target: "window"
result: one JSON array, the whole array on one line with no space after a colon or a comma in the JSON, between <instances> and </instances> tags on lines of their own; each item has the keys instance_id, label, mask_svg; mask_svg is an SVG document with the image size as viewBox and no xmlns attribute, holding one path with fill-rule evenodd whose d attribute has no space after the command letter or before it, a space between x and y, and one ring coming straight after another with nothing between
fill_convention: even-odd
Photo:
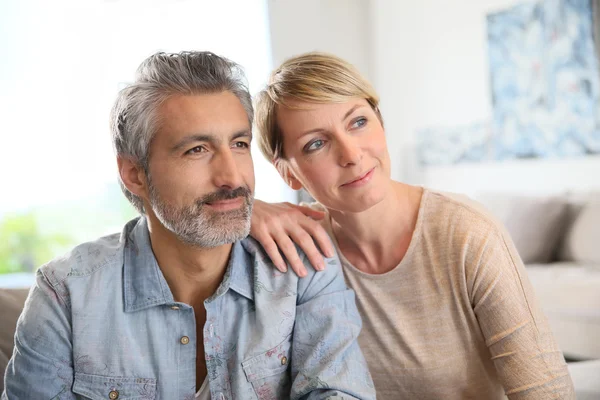
<instances>
[{"instance_id":1,"label":"window","mask_svg":"<svg viewBox=\"0 0 600 400\"><path fill-rule=\"evenodd\" d=\"M0 197L0 286L21 285L32 280L32 271L78 243L120 230L126 221L136 214L118 188L116 164L109 137L108 116L118 90L133 80L135 70L142 60L156 51L209 50L232 59L244 66L252 94L264 85L271 68L270 50L265 0L214 1L184 0L141 1L121 0L52 1L40 0L16 0L0 3L0 50L4 56L0 67L0 105L3 128L0 162L2 193ZM290 195L273 167L267 163L259 152L253 149L257 184L255 197L270 201L290 200Z\"/></svg>"}]
</instances>

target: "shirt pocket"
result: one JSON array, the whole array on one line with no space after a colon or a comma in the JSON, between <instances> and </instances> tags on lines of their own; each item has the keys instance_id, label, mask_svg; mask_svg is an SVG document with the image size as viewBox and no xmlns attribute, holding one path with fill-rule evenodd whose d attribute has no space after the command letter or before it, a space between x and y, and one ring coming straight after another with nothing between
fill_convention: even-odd
<instances>
[{"instance_id":1,"label":"shirt pocket","mask_svg":"<svg viewBox=\"0 0 600 400\"><path fill-rule=\"evenodd\" d=\"M263 400L276 400L289 398L291 386L290 368L289 370L291 359L291 334L283 342L263 353L248 359L242 362L242 366L248 382L252 385L254 392L258 399Z\"/></svg>"},{"instance_id":2,"label":"shirt pocket","mask_svg":"<svg viewBox=\"0 0 600 400\"><path fill-rule=\"evenodd\" d=\"M154 400L156 396L156 379L146 378L118 377L113 377L85 374L76 372L74 377L73 392L87 399L96 400L134 400Z\"/></svg>"}]
</instances>

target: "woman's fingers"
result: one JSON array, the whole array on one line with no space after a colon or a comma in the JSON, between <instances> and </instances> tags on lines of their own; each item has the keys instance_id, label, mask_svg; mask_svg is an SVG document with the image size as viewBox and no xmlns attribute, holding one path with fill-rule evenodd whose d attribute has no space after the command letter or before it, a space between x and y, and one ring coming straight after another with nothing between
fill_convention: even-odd
<instances>
[{"instance_id":1,"label":"woman's fingers","mask_svg":"<svg viewBox=\"0 0 600 400\"><path fill-rule=\"evenodd\" d=\"M276 268L281 272L287 272L287 265L283 259L281 255L278 247L276 243L273 239L268 233L264 235L253 236L258 241L259 241Z\"/></svg>"},{"instance_id":2,"label":"woman's fingers","mask_svg":"<svg viewBox=\"0 0 600 400\"><path fill-rule=\"evenodd\" d=\"M312 220L306 220L300 224L308 234L318 247L306 248L297 242L304 251L309 255L309 252L317 251L321 257L321 253L325 255L325 257L334 257L336 253L335 254L335 249L329 236L326 230L322 227L320 223ZM308 258L312 261L310 257Z\"/></svg>"},{"instance_id":3,"label":"woman's fingers","mask_svg":"<svg viewBox=\"0 0 600 400\"><path fill-rule=\"evenodd\" d=\"M283 254L287 260L293 271L300 277L305 277L307 273L306 269L302 261L299 256L295 246L290 238L286 235L278 235L274 237L276 242L280 250Z\"/></svg>"},{"instance_id":4,"label":"woman's fingers","mask_svg":"<svg viewBox=\"0 0 600 400\"><path fill-rule=\"evenodd\" d=\"M323 270L325 265L322 253L331 258L336 254L334 248L325 229L316 220L324 218L325 213L303 206L297 206L287 203L271 204L256 200L254 206L251 224L251 234L263 247L277 269L283 272L287 270L285 259L297 275L303 277L308 274L298 253L295 243L300 247L316 270Z\"/></svg>"},{"instance_id":5,"label":"woman's fingers","mask_svg":"<svg viewBox=\"0 0 600 400\"><path fill-rule=\"evenodd\" d=\"M325 264L324 261L323 256L316 246L315 242L312 236L305 230L300 226L292 231L290 236L293 242L297 244L303 251L308 259L310 263L315 269L320 271L324 269Z\"/></svg>"},{"instance_id":6,"label":"woman's fingers","mask_svg":"<svg viewBox=\"0 0 600 400\"><path fill-rule=\"evenodd\" d=\"M306 216L315 220L320 220L324 218L325 216L325 212L317 210L311 208L306 206L290 205L299 211Z\"/></svg>"}]
</instances>

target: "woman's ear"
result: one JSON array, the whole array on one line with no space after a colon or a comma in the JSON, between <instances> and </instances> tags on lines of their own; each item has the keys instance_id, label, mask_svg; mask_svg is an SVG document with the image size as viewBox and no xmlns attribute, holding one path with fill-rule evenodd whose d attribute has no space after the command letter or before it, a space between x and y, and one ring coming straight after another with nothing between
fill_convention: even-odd
<instances>
[{"instance_id":1,"label":"woman's ear","mask_svg":"<svg viewBox=\"0 0 600 400\"><path fill-rule=\"evenodd\" d=\"M288 163L286 161L279 159L274 161L275 167L288 186L294 190L299 190L303 188L303 185L297 180L295 176L289 167Z\"/></svg>"}]
</instances>

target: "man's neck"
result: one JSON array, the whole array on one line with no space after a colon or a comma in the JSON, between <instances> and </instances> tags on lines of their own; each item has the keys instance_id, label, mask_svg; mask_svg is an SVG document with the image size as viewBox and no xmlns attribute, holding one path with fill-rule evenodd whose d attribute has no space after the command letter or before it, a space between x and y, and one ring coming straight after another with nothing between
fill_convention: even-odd
<instances>
[{"instance_id":1,"label":"man's neck","mask_svg":"<svg viewBox=\"0 0 600 400\"><path fill-rule=\"evenodd\" d=\"M160 268L173 294L175 301L185 303L195 307L199 306L216 291L222 281L229 262L232 245L230 244L212 248L202 248L181 242L172 232L168 230L153 216L147 216L149 232L152 250Z\"/></svg>"}]
</instances>

